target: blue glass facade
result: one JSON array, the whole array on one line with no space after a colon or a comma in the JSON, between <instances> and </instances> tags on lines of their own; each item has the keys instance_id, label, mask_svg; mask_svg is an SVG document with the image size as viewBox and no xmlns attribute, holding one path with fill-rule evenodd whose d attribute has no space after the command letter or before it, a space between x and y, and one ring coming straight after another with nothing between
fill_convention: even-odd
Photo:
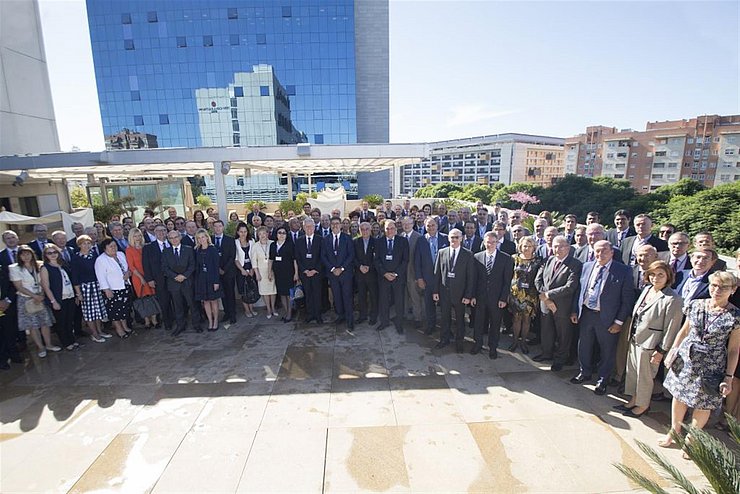
<instances>
[{"instance_id":1,"label":"blue glass facade","mask_svg":"<svg viewBox=\"0 0 740 494\"><path fill-rule=\"evenodd\" d=\"M113 136L124 130L155 136L159 147L197 147L203 145L200 133L196 90L204 88L234 89L235 73L251 72L256 65L270 65L288 97L292 123L311 143L342 144L357 142L355 38L355 0L87 0L87 6L98 91L105 136ZM269 97L269 91L260 88L262 96Z\"/></svg>"}]
</instances>

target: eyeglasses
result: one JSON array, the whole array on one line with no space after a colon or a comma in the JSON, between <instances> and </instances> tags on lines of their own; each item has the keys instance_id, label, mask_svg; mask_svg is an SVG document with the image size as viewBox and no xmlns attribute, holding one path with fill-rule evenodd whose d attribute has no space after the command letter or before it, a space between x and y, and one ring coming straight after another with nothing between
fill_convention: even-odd
<instances>
[{"instance_id":1,"label":"eyeglasses","mask_svg":"<svg viewBox=\"0 0 740 494\"><path fill-rule=\"evenodd\" d=\"M459 239L460 237L461 236L454 235L453 236L449 236L450 239Z\"/></svg>"},{"instance_id":2,"label":"eyeglasses","mask_svg":"<svg viewBox=\"0 0 740 494\"><path fill-rule=\"evenodd\" d=\"M46 254L48 256L55 255L59 255L59 252L55 251L47 251Z\"/></svg>"},{"instance_id":3,"label":"eyeglasses","mask_svg":"<svg viewBox=\"0 0 740 494\"><path fill-rule=\"evenodd\" d=\"M282 231L280 231L276 233L278 234L276 235L286 235L286 232Z\"/></svg>"},{"instance_id":4,"label":"eyeglasses","mask_svg":"<svg viewBox=\"0 0 740 494\"><path fill-rule=\"evenodd\" d=\"M685 245L689 243L685 241L680 241L678 242L670 242L669 245L672 246L676 246Z\"/></svg>"},{"instance_id":5,"label":"eyeglasses","mask_svg":"<svg viewBox=\"0 0 740 494\"><path fill-rule=\"evenodd\" d=\"M662 234L672 234L672 231L670 230L660 230L659 233Z\"/></svg>"},{"instance_id":6,"label":"eyeglasses","mask_svg":"<svg viewBox=\"0 0 740 494\"><path fill-rule=\"evenodd\" d=\"M709 285L709 288L714 289L718 291L726 291L731 290L735 287L724 285L719 285L713 283Z\"/></svg>"}]
</instances>

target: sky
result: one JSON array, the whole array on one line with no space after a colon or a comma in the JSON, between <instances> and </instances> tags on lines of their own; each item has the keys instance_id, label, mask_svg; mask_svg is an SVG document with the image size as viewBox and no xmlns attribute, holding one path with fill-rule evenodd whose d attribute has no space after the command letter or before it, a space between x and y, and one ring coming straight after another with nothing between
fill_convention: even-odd
<instances>
[{"instance_id":1,"label":"sky","mask_svg":"<svg viewBox=\"0 0 740 494\"><path fill-rule=\"evenodd\" d=\"M737 0L628 2L593 1L561 2L433 0L390 0L390 142L420 142L513 132L563 137L583 132L588 125L604 125L641 130L647 121L689 118L703 114L740 114L740 4ZM85 5L83 0L39 0L49 74L62 149L102 150L103 137L94 76Z\"/></svg>"}]
</instances>

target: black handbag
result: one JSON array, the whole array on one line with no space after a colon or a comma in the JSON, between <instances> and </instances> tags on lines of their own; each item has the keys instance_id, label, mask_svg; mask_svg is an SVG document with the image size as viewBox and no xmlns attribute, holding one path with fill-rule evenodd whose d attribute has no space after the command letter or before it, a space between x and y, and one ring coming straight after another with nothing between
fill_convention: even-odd
<instances>
[{"instance_id":1,"label":"black handbag","mask_svg":"<svg viewBox=\"0 0 740 494\"><path fill-rule=\"evenodd\" d=\"M676 355L671 365L671 369L676 375L680 374L684 366L684 361L680 354L676 353Z\"/></svg>"},{"instance_id":2,"label":"black handbag","mask_svg":"<svg viewBox=\"0 0 740 494\"><path fill-rule=\"evenodd\" d=\"M721 394L719 387L723 379L723 374L714 374L716 375L708 376L702 375L700 379L701 381L702 390L708 395L712 396L716 395Z\"/></svg>"},{"instance_id":3,"label":"black handbag","mask_svg":"<svg viewBox=\"0 0 740 494\"><path fill-rule=\"evenodd\" d=\"M257 283L253 276L245 276L241 295L241 299L243 303L250 304L254 304L259 300L260 296Z\"/></svg>"},{"instance_id":4,"label":"black handbag","mask_svg":"<svg viewBox=\"0 0 740 494\"><path fill-rule=\"evenodd\" d=\"M135 299L133 302L133 306L135 311L141 318L145 318L153 316L161 313L161 308L158 301L155 296L149 295L144 297Z\"/></svg>"}]
</instances>

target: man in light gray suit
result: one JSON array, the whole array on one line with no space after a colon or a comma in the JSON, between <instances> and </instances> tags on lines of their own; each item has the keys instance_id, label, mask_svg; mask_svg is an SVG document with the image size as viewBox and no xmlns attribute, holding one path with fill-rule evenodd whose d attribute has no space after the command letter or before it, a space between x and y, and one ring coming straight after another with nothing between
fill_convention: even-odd
<instances>
[{"instance_id":1,"label":"man in light gray suit","mask_svg":"<svg viewBox=\"0 0 740 494\"><path fill-rule=\"evenodd\" d=\"M414 223L411 217L403 217L402 224L403 232L400 234L407 239L409 246L409 260L407 268L407 275L406 279L409 280L406 285L406 307L411 309L414 322L417 329L421 327L422 315L423 311L422 304L422 292L415 281L417 278L415 271L415 265L414 261L417 244L421 236L418 232L413 229ZM408 314L404 314L404 319L408 318Z\"/></svg>"}]
</instances>

